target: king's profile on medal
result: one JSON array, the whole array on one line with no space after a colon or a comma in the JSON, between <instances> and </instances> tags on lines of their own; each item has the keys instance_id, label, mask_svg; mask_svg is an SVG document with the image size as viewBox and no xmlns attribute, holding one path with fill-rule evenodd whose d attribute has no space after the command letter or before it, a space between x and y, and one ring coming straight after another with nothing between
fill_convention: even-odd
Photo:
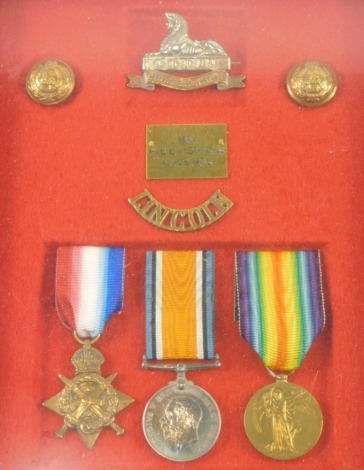
<instances>
[{"instance_id":1,"label":"king's profile on medal","mask_svg":"<svg viewBox=\"0 0 364 470\"><path fill-rule=\"evenodd\" d=\"M190 38L188 31L188 25L186 21L181 15L174 13L166 13L166 25L169 33L162 41L159 51L145 54L143 60L142 68L144 72L143 76L128 75L129 81L127 86L131 88L142 88L150 91L154 90L156 85L183 91L192 90L214 85L221 91L233 88L245 88L245 76L231 77L227 71L231 68L231 61L224 48L217 42L213 40L197 40ZM179 76L166 73L166 71L184 72L199 71L205 72L196 76Z\"/></svg>"},{"instance_id":2,"label":"king's profile on medal","mask_svg":"<svg viewBox=\"0 0 364 470\"><path fill-rule=\"evenodd\" d=\"M142 365L144 369L154 370L175 371L178 377L152 396L145 407L143 417L143 429L145 437L153 450L163 457L174 461L185 462L197 459L209 451L214 445L220 433L221 421L219 409L213 398L204 390L185 377L187 371L216 368L220 367L220 360L215 353L214 326L214 253L210 251L158 251L147 251L146 264L146 286L145 290L146 310L146 353Z\"/></svg>"},{"instance_id":3,"label":"king's profile on medal","mask_svg":"<svg viewBox=\"0 0 364 470\"><path fill-rule=\"evenodd\" d=\"M163 436L165 440L170 442L173 444L175 452L178 453L187 446L190 445L199 440L198 433L198 429L203 416L203 412L198 402L191 397L187 396L183 396L179 397L175 397L169 401L165 409L164 414L160 420L160 424L163 431Z\"/></svg>"}]
</instances>

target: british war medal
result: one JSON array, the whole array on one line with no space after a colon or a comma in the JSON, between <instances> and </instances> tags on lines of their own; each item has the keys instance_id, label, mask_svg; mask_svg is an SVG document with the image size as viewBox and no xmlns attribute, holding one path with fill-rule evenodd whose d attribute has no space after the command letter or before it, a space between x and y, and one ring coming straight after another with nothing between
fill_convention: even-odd
<instances>
[{"instance_id":1,"label":"british war medal","mask_svg":"<svg viewBox=\"0 0 364 470\"><path fill-rule=\"evenodd\" d=\"M156 393L147 404L143 417L144 434L151 447L159 454L167 459L184 462L196 459L209 451L214 444L220 432L220 413L214 400L207 392L186 379L185 372L188 370L218 367L220 363L214 351L214 253L210 251L148 251L146 263L146 355L143 367L151 369L176 370L178 379Z\"/></svg>"}]
</instances>

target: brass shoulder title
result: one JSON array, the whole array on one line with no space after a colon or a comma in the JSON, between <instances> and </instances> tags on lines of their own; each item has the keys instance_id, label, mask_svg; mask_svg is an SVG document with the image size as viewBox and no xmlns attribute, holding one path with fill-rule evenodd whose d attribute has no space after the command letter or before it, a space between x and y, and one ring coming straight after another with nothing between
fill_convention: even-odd
<instances>
[{"instance_id":1,"label":"brass shoulder title","mask_svg":"<svg viewBox=\"0 0 364 470\"><path fill-rule=\"evenodd\" d=\"M178 232L185 232L192 231L204 228L220 219L233 205L233 202L220 192L220 190L215 191L207 201L200 205L189 209L173 209L166 206L157 201L148 190L145 190L137 196L127 199L139 215L152 224L163 229Z\"/></svg>"}]
</instances>

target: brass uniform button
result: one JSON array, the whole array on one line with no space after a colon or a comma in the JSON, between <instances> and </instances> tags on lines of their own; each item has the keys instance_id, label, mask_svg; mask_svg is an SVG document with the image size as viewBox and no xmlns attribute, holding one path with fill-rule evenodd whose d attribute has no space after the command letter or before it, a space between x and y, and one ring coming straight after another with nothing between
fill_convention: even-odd
<instances>
[{"instance_id":1,"label":"brass uniform button","mask_svg":"<svg viewBox=\"0 0 364 470\"><path fill-rule=\"evenodd\" d=\"M320 106L330 101L335 96L337 89L337 80L336 75L333 69L325 63L316 61L305 61L297 64L291 69L287 77L286 84L287 90L292 99L299 104L304 106L313 107Z\"/></svg>"},{"instance_id":2,"label":"brass uniform button","mask_svg":"<svg viewBox=\"0 0 364 470\"><path fill-rule=\"evenodd\" d=\"M75 86L75 77L71 68L66 64L57 60L51 59L35 65L30 71L26 80L26 88L27 92L32 99L38 103L44 105L56 105L66 100L71 94Z\"/></svg>"}]
</instances>

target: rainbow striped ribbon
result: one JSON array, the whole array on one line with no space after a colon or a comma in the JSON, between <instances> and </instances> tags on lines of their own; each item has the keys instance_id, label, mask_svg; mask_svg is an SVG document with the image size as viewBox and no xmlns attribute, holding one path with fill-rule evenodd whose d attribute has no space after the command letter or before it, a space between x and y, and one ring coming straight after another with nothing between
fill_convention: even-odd
<instances>
[{"instance_id":1,"label":"rainbow striped ribbon","mask_svg":"<svg viewBox=\"0 0 364 470\"><path fill-rule=\"evenodd\" d=\"M236 257L236 315L239 322L241 334L259 355L268 369L277 372L284 372L293 371L298 368L315 338L324 327L325 317L321 275L320 256L319 251L294 251L270 252L237 252Z\"/></svg>"},{"instance_id":2,"label":"rainbow striped ribbon","mask_svg":"<svg viewBox=\"0 0 364 470\"><path fill-rule=\"evenodd\" d=\"M56 307L62 321L68 326L75 329L80 338L95 337L101 333L113 313L120 312L123 306L123 296L124 264L125 252L124 248L113 248L89 246L64 246L57 249L56 298Z\"/></svg>"},{"instance_id":3,"label":"rainbow striped ribbon","mask_svg":"<svg viewBox=\"0 0 364 470\"><path fill-rule=\"evenodd\" d=\"M214 359L214 253L210 251L148 251L146 259L146 291L145 295L146 307L146 359Z\"/></svg>"}]
</instances>

